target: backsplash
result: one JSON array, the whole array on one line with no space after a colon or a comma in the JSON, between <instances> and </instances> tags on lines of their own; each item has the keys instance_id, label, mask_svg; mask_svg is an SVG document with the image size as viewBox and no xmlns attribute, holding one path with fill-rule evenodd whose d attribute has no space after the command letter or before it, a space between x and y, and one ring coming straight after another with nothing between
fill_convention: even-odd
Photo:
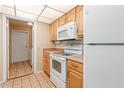
<instances>
[{"instance_id":1,"label":"backsplash","mask_svg":"<svg viewBox=\"0 0 124 93\"><path fill-rule=\"evenodd\" d=\"M68 48L69 47L78 48L82 50L83 44L83 39L79 39L81 40L75 40L61 41L57 41L56 43L56 47L59 48Z\"/></svg>"}]
</instances>

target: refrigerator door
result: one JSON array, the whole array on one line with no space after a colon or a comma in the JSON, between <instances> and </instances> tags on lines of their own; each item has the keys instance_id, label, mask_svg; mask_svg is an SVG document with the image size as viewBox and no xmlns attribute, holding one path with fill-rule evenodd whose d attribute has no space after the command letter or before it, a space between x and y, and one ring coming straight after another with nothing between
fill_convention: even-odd
<instances>
[{"instance_id":1,"label":"refrigerator door","mask_svg":"<svg viewBox=\"0 0 124 93\"><path fill-rule=\"evenodd\" d=\"M124 6L122 5L98 5L94 6L93 5L89 6L85 6L85 27L84 34L85 32L84 42L87 43L124 43Z\"/></svg>"},{"instance_id":2,"label":"refrigerator door","mask_svg":"<svg viewBox=\"0 0 124 93\"><path fill-rule=\"evenodd\" d=\"M124 88L124 46L91 46L86 45L85 47L84 45L84 63L85 69L84 67L85 71L84 69L85 74L84 83L84 87L89 88Z\"/></svg>"}]
</instances>

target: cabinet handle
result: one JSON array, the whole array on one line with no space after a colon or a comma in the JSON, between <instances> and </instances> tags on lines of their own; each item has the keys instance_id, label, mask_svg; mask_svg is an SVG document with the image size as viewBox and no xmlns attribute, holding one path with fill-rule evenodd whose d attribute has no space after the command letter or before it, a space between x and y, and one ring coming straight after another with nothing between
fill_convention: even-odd
<instances>
[{"instance_id":1,"label":"cabinet handle","mask_svg":"<svg viewBox=\"0 0 124 93\"><path fill-rule=\"evenodd\" d=\"M78 66L72 65L70 65L76 68L78 68Z\"/></svg>"}]
</instances>

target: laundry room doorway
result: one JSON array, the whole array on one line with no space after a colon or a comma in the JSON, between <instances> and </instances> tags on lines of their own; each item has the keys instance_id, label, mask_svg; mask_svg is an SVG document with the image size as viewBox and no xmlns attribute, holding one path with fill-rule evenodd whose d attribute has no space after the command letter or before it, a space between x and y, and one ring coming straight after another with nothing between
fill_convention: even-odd
<instances>
[{"instance_id":1,"label":"laundry room doorway","mask_svg":"<svg viewBox=\"0 0 124 93\"><path fill-rule=\"evenodd\" d=\"M10 19L9 22L9 57L8 72L8 79L11 79L23 76L28 75L33 73L33 69L32 56L32 25L29 25L25 22L17 20Z\"/></svg>"}]
</instances>

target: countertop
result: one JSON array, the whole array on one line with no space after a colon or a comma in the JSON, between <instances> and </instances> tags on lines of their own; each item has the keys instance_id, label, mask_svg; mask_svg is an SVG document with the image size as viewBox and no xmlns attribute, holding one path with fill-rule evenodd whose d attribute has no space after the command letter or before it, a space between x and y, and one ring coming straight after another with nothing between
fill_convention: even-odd
<instances>
[{"instance_id":1,"label":"countertop","mask_svg":"<svg viewBox=\"0 0 124 93\"><path fill-rule=\"evenodd\" d=\"M67 58L70 60L72 60L80 63L83 64L83 55L74 55Z\"/></svg>"},{"instance_id":2,"label":"countertop","mask_svg":"<svg viewBox=\"0 0 124 93\"><path fill-rule=\"evenodd\" d=\"M43 51L47 53L58 52L63 52L65 50L61 48L46 48L42 50L45 50Z\"/></svg>"},{"instance_id":3,"label":"countertop","mask_svg":"<svg viewBox=\"0 0 124 93\"><path fill-rule=\"evenodd\" d=\"M65 50L62 48L44 48L43 51L47 53L56 53L63 52ZM74 55L67 58L70 60L72 60L80 63L83 64L83 55Z\"/></svg>"}]
</instances>

